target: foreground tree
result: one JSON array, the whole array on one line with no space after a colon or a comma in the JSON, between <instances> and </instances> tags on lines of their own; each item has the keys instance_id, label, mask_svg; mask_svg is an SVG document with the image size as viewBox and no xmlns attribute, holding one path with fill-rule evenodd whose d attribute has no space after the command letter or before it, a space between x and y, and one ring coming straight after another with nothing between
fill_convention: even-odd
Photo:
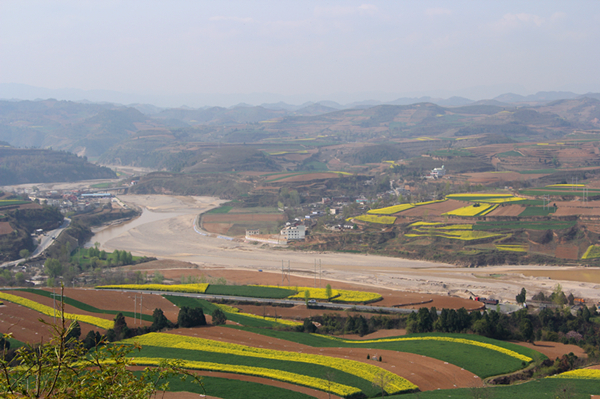
<instances>
[{"instance_id":1,"label":"foreground tree","mask_svg":"<svg viewBox=\"0 0 600 399\"><path fill-rule=\"evenodd\" d=\"M89 353L82 342L73 337L73 331L77 328L74 321L68 326L63 315L60 326L40 321L53 329L52 339L35 346L27 345L17 350L13 359L8 362L5 350L0 350L0 397L5 398L52 398L61 399L65 398L82 399L119 398L144 399L149 398L158 391L168 390L168 379L177 375L183 378L191 377L203 387L200 378L182 368L180 362L163 361L158 367L147 368L139 375L134 374L129 367L134 365L130 352L142 349L136 345L106 345L103 340Z\"/></svg>"}]
</instances>

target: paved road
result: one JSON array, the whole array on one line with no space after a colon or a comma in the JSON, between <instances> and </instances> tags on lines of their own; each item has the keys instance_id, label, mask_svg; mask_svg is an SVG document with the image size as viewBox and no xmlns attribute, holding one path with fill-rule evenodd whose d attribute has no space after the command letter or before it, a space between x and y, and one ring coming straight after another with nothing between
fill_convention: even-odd
<instances>
[{"instance_id":1,"label":"paved road","mask_svg":"<svg viewBox=\"0 0 600 399\"><path fill-rule=\"evenodd\" d=\"M56 229L48 231L43 235L41 237L41 242L29 258L30 259L35 258L41 255L60 235L71 223L71 219L65 217L61 226ZM24 258L4 263L0 265L0 268L12 266L16 265L26 260L27 259Z\"/></svg>"},{"instance_id":2,"label":"paved road","mask_svg":"<svg viewBox=\"0 0 600 399\"><path fill-rule=\"evenodd\" d=\"M262 303L289 305L302 305L305 301L300 301L285 299L274 299L232 296L226 295L199 294L159 291L135 290L114 289L116 290L102 290L105 291L110 291L129 292L143 294L170 295L197 298L208 300L217 300L221 299L241 302ZM360 305L335 303L317 302L313 308L320 308L340 310L341 309L355 309L359 311L373 312L375 313L383 311L394 313L398 313L409 314L416 309L412 309L391 307L386 307L367 305Z\"/></svg>"}]
</instances>

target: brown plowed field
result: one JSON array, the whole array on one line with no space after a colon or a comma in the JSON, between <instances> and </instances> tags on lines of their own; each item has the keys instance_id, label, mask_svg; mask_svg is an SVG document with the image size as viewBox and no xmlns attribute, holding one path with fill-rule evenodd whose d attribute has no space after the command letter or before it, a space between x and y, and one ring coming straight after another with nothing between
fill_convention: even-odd
<instances>
[{"instance_id":1,"label":"brown plowed field","mask_svg":"<svg viewBox=\"0 0 600 399\"><path fill-rule=\"evenodd\" d=\"M562 357L562 356L571 352L578 357L583 358L587 358L587 355L584 350L580 347L576 345L564 344L556 342L548 341L537 341L533 344L525 342L517 341L511 341L512 343L532 349L537 351L545 355L552 360L558 357Z\"/></svg>"},{"instance_id":2,"label":"brown plowed field","mask_svg":"<svg viewBox=\"0 0 600 399\"><path fill-rule=\"evenodd\" d=\"M212 223L204 222L202 226L204 230L209 231L207 232L218 234L226 234L230 228L235 224L231 223Z\"/></svg>"},{"instance_id":3,"label":"brown plowed field","mask_svg":"<svg viewBox=\"0 0 600 399\"><path fill-rule=\"evenodd\" d=\"M362 348L317 348L243 331L220 327L197 328L173 330L173 334L192 336L228 342L255 347L314 354L350 359L376 365L403 377L415 384L423 391L439 389L449 389L459 387L467 387L482 386L481 380L473 374L458 367L439 360L415 354L386 350ZM367 355L374 356L382 356L383 362L375 362L366 360Z\"/></svg>"},{"instance_id":4,"label":"brown plowed field","mask_svg":"<svg viewBox=\"0 0 600 399\"><path fill-rule=\"evenodd\" d=\"M519 205L503 205L505 206L500 206L495 209L486 216L518 216L525 208L525 206Z\"/></svg>"},{"instance_id":5,"label":"brown plowed field","mask_svg":"<svg viewBox=\"0 0 600 399\"><path fill-rule=\"evenodd\" d=\"M274 222L278 221L283 220L284 216L283 214L208 214L204 215L202 219L204 223L222 223L226 222L249 221L270 221Z\"/></svg>"},{"instance_id":6,"label":"brown plowed field","mask_svg":"<svg viewBox=\"0 0 600 399\"><path fill-rule=\"evenodd\" d=\"M13 229L10 225L10 223L8 222L0 222L0 235L2 235L12 233Z\"/></svg>"},{"instance_id":7,"label":"brown plowed field","mask_svg":"<svg viewBox=\"0 0 600 399\"><path fill-rule=\"evenodd\" d=\"M439 216L444 213L449 211L463 207L469 205L467 202L450 199L449 200L437 203L419 206L406 210L396 214L396 216L417 217L422 217L426 211L429 216Z\"/></svg>"},{"instance_id":8,"label":"brown plowed field","mask_svg":"<svg viewBox=\"0 0 600 399\"><path fill-rule=\"evenodd\" d=\"M596 207L566 207L557 205L557 211L552 215L557 216L576 216L580 215L593 216L600 216L600 208Z\"/></svg>"}]
</instances>

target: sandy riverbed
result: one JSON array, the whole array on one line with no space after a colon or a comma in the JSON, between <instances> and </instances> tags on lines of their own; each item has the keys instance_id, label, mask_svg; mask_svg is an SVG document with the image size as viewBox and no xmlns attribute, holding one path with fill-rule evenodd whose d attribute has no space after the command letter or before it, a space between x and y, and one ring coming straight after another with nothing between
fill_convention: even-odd
<instances>
[{"instance_id":1,"label":"sandy riverbed","mask_svg":"<svg viewBox=\"0 0 600 399\"><path fill-rule=\"evenodd\" d=\"M192 262L201 266L252 269L262 269L266 271L280 271L282 266L290 264L291 269L307 272L314 270L314 262L321 262L324 278L402 290L468 297L472 295L492 296L496 298L514 301L516 295L524 286L531 295L540 291L550 292L557 283L561 284L565 292L597 301L600 297L600 285L582 277L580 281L572 281L577 272L570 274L571 279L566 279L553 271L576 269L553 266L497 266L471 269L445 264L369 255L332 253L300 252L266 247L253 244L202 235L194 231L193 225L198 214L217 206L224 201L215 198L154 195L128 195L119 197L122 201L136 205L156 213L173 213L170 217L142 224L130 229L121 229L115 236L105 235L100 244L105 250L126 249L135 254ZM549 279L544 271L550 271L556 279Z\"/></svg>"}]
</instances>

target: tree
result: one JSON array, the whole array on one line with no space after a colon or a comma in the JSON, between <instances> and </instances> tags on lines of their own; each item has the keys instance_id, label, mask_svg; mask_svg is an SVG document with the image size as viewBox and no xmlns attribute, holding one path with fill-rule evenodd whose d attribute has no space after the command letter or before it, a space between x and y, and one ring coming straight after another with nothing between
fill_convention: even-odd
<instances>
[{"instance_id":1,"label":"tree","mask_svg":"<svg viewBox=\"0 0 600 399\"><path fill-rule=\"evenodd\" d=\"M377 388L381 390L381 397L384 397L386 389L391 382L391 377L389 373L383 370L375 374L374 378L372 382L373 387Z\"/></svg>"},{"instance_id":2,"label":"tree","mask_svg":"<svg viewBox=\"0 0 600 399\"><path fill-rule=\"evenodd\" d=\"M332 294L332 289L330 284L327 284L325 290L328 301L330 301L333 295Z\"/></svg>"},{"instance_id":3,"label":"tree","mask_svg":"<svg viewBox=\"0 0 600 399\"><path fill-rule=\"evenodd\" d=\"M19 255L20 257L25 259L29 258L30 254L30 251L27 249L23 249L19 251Z\"/></svg>"},{"instance_id":4,"label":"tree","mask_svg":"<svg viewBox=\"0 0 600 399\"><path fill-rule=\"evenodd\" d=\"M521 304L525 303L526 299L526 289L524 288L523 287L521 291L516 297L516 299L517 303Z\"/></svg>"},{"instance_id":5,"label":"tree","mask_svg":"<svg viewBox=\"0 0 600 399\"><path fill-rule=\"evenodd\" d=\"M308 307L310 298L310 292L309 290L305 290L304 293L304 297L306 306Z\"/></svg>"},{"instance_id":6,"label":"tree","mask_svg":"<svg viewBox=\"0 0 600 399\"><path fill-rule=\"evenodd\" d=\"M204 314L202 308L191 308L183 305L178 314L178 319L177 323L179 327L183 327L184 328L198 326L206 325L206 319Z\"/></svg>"},{"instance_id":7,"label":"tree","mask_svg":"<svg viewBox=\"0 0 600 399\"><path fill-rule=\"evenodd\" d=\"M51 339L34 346L29 344L16 350L14 358L9 361L4 356L0 356L0 390L6 398L51 398L92 399L111 398L146 399L152 397L156 392L167 388L167 379L177 376L184 378L190 377L203 388L201 379L183 369L181 362L161 362L157 368L147 368L139 375L130 370L132 363L131 351L142 348L129 345L97 345L95 350L88 352L83 343L71 337L76 322L68 324L64 318L64 301L61 301L62 315L61 322L56 325L41 321L53 331Z\"/></svg>"},{"instance_id":8,"label":"tree","mask_svg":"<svg viewBox=\"0 0 600 399\"><path fill-rule=\"evenodd\" d=\"M533 326L530 320L526 317L522 319L522 320L519 327L521 335L522 335L525 341L533 343L534 335L534 331Z\"/></svg>"},{"instance_id":9,"label":"tree","mask_svg":"<svg viewBox=\"0 0 600 399\"><path fill-rule=\"evenodd\" d=\"M160 308L156 308L153 313L152 318L153 316L153 322L150 328L153 331L160 331L166 328L173 328L173 324L167 319L163 312Z\"/></svg>"},{"instance_id":10,"label":"tree","mask_svg":"<svg viewBox=\"0 0 600 399\"><path fill-rule=\"evenodd\" d=\"M215 325L221 325L226 323L227 319L226 315L225 314L222 310L217 308L213 311L212 316L212 324Z\"/></svg>"},{"instance_id":11,"label":"tree","mask_svg":"<svg viewBox=\"0 0 600 399\"><path fill-rule=\"evenodd\" d=\"M58 259L49 258L45 260L44 266L44 270L47 275L52 278L54 278L58 277L62 274L63 270L63 266L62 265Z\"/></svg>"},{"instance_id":12,"label":"tree","mask_svg":"<svg viewBox=\"0 0 600 399\"><path fill-rule=\"evenodd\" d=\"M67 335L67 339L70 340L72 339L79 340L79 339L81 335L81 329L79 324L76 320L72 323L72 327Z\"/></svg>"}]
</instances>

